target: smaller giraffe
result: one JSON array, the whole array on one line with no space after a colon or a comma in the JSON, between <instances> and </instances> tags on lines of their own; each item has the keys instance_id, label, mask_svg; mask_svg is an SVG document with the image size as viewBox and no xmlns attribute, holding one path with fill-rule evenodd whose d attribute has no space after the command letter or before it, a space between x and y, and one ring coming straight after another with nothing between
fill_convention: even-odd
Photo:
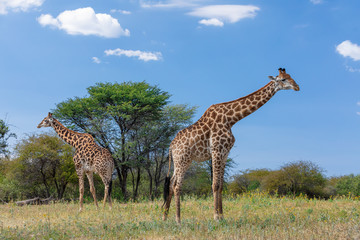
<instances>
[{"instance_id":1,"label":"smaller giraffe","mask_svg":"<svg viewBox=\"0 0 360 240\"><path fill-rule=\"evenodd\" d=\"M175 196L176 214L176 221L180 224L180 192L185 173L193 160L200 162L212 159L213 181L212 185L214 200L214 220L223 219L222 193L224 178L224 171L227 158L230 151L234 144L235 140L231 130L233 125L245 117L254 112L261 107L273 97L278 90L288 90L292 89L296 91L300 90L299 86L283 68L279 68L279 74L277 77L269 76L270 82L260 89L244 97L228 102L221 103L210 106L199 120L192 125L178 132L169 147L169 171L165 180L164 193L164 212L163 219L166 220L167 218L171 201L173 195ZM170 172L171 160L174 164L174 173L170 179Z\"/></svg>"},{"instance_id":2,"label":"smaller giraffe","mask_svg":"<svg viewBox=\"0 0 360 240\"><path fill-rule=\"evenodd\" d=\"M52 127L63 140L74 147L76 150L73 158L75 165L76 172L79 178L79 185L80 199L79 197L80 207L79 211L82 211L83 205L84 183L84 173L86 174L89 181L90 188L96 207L98 207L93 179L93 172L99 174L105 186L105 190L103 204L105 208L106 201L108 198L110 209L112 206L111 195L112 175L114 168L114 162L112 156L108 150L99 146L90 134L84 133L79 133L71 130L62 125L59 121L52 117L52 113L48 113L48 116L44 118L37 128L46 127Z\"/></svg>"}]
</instances>

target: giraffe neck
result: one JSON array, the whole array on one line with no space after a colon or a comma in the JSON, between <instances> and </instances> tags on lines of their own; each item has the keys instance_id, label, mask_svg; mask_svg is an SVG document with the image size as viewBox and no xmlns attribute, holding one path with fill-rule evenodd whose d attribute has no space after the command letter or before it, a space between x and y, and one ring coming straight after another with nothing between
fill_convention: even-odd
<instances>
[{"instance_id":1,"label":"giraffe neck","mask_svg":"<svg viewBox=\"0 0 360 240\"><path fill-rule=\"evenodd\" d=\"M277 84L272 81L260 89L244 97L237 99L233 101L220 104L223 105L224 108L229 109L225 114L227 115L227 121L229 126L231 127L237 122L254 112L262 106L271 99L278 90Z\"/></svg>"},{"instance_id":2,"label":"giraffe neck","mask_svg":"<svg viewBox=\"0 0 360 240\"><path fill-rule=\"evenodd\" d=\"M78 138L79 133L78 133L67 128L61 124L58 120L54 119L53 118L52 126L56 132L59 136L61 138L66 142L71 145L75 147L76 142Z\"/></svg>"}]
</instances>

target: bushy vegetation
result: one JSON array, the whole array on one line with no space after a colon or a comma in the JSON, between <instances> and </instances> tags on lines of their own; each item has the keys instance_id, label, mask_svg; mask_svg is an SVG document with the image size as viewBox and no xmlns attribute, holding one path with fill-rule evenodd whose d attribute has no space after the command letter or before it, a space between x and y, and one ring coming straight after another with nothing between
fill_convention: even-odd
<instances>
[{"instance_id":1,"label":"bushy vegetation","mask_svg":"<svg viewBox=\"0 0 360 240\"><path fill-rule=\"evenodd\" d=\"M229 185L229 192L236 194L244 192L258 190L268 192L272 194L283 195L292 195L296 196L302 194L306 195L311 198L314 197L329 197L329 195L325 188L327 180L323 174L323 171L314 163L305 161L287 163L278 170L259 169L257 170L247 170L239 174L232 176L233 180Z\"/></svg>"},{"instance_id":2,"label":"bushy vegetation","mask_svg":"<svg viewBox=\"0 0 360 240\"><path fill-rule=\"evenodd\" d=\"M171 141L177 132L190 124L196 108L186 105L172 105L168 102L170 95L155 86L151 86L145 82L136 83L129 82L125 83L100 83L88 88L88 95L82 98L76 97L57 104L54 114L65 126L76 131L90 133L102 147L107 148L113 155L115 162L115 168L112 194L114 199L125 201L140 201L144 199L155 199L161 196L163 181L168 169L168 148ZM8 139L17 136L9 131L9 125L4 121L0 119L0 201L7 202L28 198L39 197L46 198L51 196L58 199L74 200L78 198L78 182L72 159L73 150L70 145L65 144L50 128L49 133L29 135L19 140L11 155L8 146ZM335 195L360 196L360 175L351 175L339 177L326 178L321 168L312 162L302 161L287 163L277 170L264 169L246 170L232 176L228 175L231 168L236 164L228 158L225 174L226 183L224 193L233 196L249 192L264 192L277 196L289 195L294 196L305 195L310 198L330 198ZM182 190L184 195L192 195L204 197L211 196L212 166L211 161L200 163L194 162L187 172ZM102 198L104 187L99 177L95 175L94 181L98 198ZM85 196L91 199L88 186L85 186ZM39 116L39 121L43 118Z\"/></svg>"}]
</instances>

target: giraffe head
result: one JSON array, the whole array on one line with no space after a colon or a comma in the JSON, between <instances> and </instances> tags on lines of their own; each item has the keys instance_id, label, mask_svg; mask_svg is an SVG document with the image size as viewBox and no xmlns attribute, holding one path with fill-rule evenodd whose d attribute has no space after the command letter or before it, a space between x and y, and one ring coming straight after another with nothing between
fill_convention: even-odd
<instances>
[{"instance_id":1,"label":"giraffe head","mask_svg":"<svg viewBox=\"0 0 360 240\"><path fill-rule=\"evenodd\" d=\"M48 115L49 116L47 116L41 121L37 127L37 128L46 127L51 127L52 125L53 120L54 120L52 116L52 113L49 112Z\"/></svg>"},{"instance_id":2,"label":"giraffe head","mask_svg":"<svg viewBox=\"0 0 360 240\"><path fill-rule=\"evenodd\" d=\"M278 85L276 86L278 90L287 90L292 89L296 91L299 91L300 89L297 83L293 80L289 74L287 74L285 69L283 68L279 68L279 75L275 77L271 76L269 76L269 79L276 83Z\"/></svg>"}]
</instances>

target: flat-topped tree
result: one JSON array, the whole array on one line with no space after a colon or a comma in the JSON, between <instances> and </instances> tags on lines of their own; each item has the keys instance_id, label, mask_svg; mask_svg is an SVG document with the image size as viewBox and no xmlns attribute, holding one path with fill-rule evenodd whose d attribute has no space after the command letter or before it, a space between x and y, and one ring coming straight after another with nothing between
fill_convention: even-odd
<instances>
[{"instance_id":1,"label":"flat-topped tree","mask_svg":"<svg viewBox=\"0 0 360 240\"><path fill-rule=\"evenodd\" d=\"M272 98L277 91L292 89L299 92L299 87L289 74L286 73L285 69L280 68L278 77L269 76L270 82L260 89L244 97L228 102L221 103L210 106L199 120L192 125L180 131L173 140L169 149L169 171L165 181L164 194L165 201L164 206L164 214L163 219L166 220L171 202L172 196L175 195L176 214L176 221L180 224L180 192L185 173L192 161L204 161L212 159L213 178L213 182L212 186L214 199L214 219L219 219L223 218L222 200L222 194L225 164L229 153L234 144L235 139L231 131L233 125L245 117L254 112ZM171 160L174 162L174 172L171 178L169 177Z\"/></svg>"},{"instance_id":2,"label":"flat-topped tree","mask_svg":"<svg viewBox=\"0 0 360 240\"><path fill-rule=\"evenodd\" d=\"M112 153L115 163L115 168L122 196L125 200L129 197L127 187L127 182L129 171L135 164L133 156L136 156L129 140L134 132L140 129L149 122L157 120L161 116L163 108L167 105L170 95L156 86L152 86L145 82L100 83L96 84L87 88L87 93L85 97L75 97L59 103L54 111L54 115L66 126L71 126L74 130L91 134L102 147L106 148Z\"/></svg>"}]
</instances>

